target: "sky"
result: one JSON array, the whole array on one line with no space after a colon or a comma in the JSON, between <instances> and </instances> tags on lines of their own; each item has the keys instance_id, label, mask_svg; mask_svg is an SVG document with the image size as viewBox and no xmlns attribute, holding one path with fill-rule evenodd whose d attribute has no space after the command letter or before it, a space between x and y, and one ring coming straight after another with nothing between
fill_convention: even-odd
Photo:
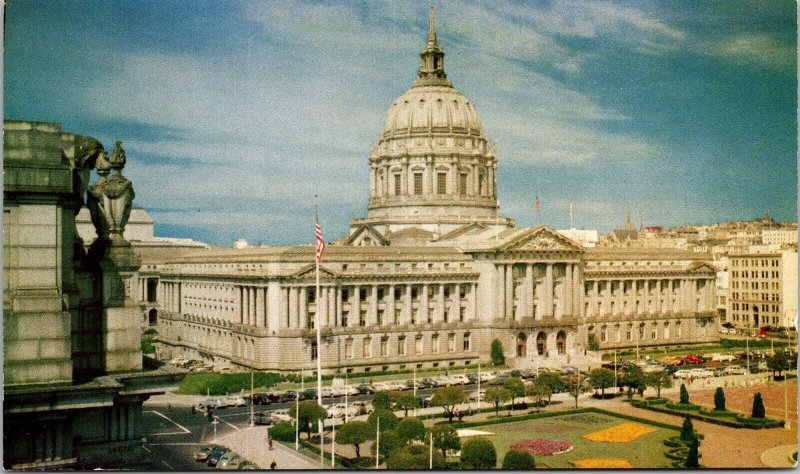
<instances>
[{"instance_id":1,"label":"sky","mask_svg":"<svg viewBox=\"0 0 800 474\"><path fill-rule=\"evenodd\" d=\"M136 190L134 206L146 209L156 222L156 236L191 238L227 246L238 239L267 244L313 243L314 195L319 194L320 219L327 241L347 234L349 219L367 216L369 147L377 142L389 104L411 87L427 34L429 1L330 1L10 0L5 9L4 118L61 123L64 131L97 137L110 151L115 140L122 140L128 159L124 172ZM476 2L439 0L435 2L438 42L445 52L447 79L477 107L487 137L497 145L499 211L523 226L542 224L555 228L569 228L569 203L574 202L574 227L605 232L624 224L627 205L636 224L669 226L753 219L768 211L778 221L797 221L797 14L795 1L509 1ZM533 212L537 194L543 209Z\"/></svg>"}]
</instances>

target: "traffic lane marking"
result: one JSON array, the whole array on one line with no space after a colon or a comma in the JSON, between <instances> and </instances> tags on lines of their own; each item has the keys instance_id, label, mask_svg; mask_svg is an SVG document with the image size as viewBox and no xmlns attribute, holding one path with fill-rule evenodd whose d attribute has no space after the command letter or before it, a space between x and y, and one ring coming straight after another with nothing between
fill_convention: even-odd
<instances>
[{"instance_id":1,"label":"traffic lane marking","mask_svg":"<svg viewBox=\"0 0 800 474\"><path fill-rule=\"evenodd\" d=\"M156 435L179 434L189 434L192 432L186 428L178 423L167 416L158 411L154 410L148 410L141 413L153 413L163 418L172 423L183 431L179 432L167 433L151 433L150 435Z\"/></svg>"}]
</instances>

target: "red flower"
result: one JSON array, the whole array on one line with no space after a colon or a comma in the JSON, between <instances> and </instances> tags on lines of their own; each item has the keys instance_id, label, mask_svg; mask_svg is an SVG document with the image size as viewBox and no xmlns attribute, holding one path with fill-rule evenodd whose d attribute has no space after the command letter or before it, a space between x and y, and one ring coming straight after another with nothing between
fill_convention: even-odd
<instances>
[{"instance_id":1,"label":"red flower","mask_svg":"<svg viewBox=\"0 0 800 474\"><path fill-rule=\"evenodd\" d=\"M520 441L512 445L512 449L518 449L526 451L534 455L541 456L551 456L549 455L559 454L570 451L573 447L568 441L558 440L542 439L529 439Z\"/></svg>"}]
</instances>

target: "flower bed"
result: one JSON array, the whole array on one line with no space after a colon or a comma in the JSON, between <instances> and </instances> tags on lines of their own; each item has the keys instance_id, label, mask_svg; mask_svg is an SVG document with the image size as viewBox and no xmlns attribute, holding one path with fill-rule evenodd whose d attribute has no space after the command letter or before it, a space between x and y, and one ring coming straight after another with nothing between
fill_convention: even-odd
<instances>
[{"instance_id":1,"label":"flower bed","mask_svg":"<svg viewBox=\"0 0 800 474\"><path fill-rule=\"evenodd\" d=\"M628 460L616 458L590 458L586 459L582 459L573 461L570 463L579 468L592 469L605 469L628 468L633 468L633 467Z\"/></svg>"},{"instance_id":2,"label":"flower bed","mask_svg":"<svg viewBox=\"0 0 800 474\"><path fill-rule=\"evenodd\" d=\"M548 456L566 453L572 450L573 446L566 441L537 438L538 439L529 439L520 441L512 445L512 449L518 449L526 451L535 456Z\"/></svg>"},{"instance_id":3,"label":"flower bed","mask_svg":"<svg viewBox=\"0 0 800 474\"><path fill-rule=\"evenodd\" d=\"M584 435L583 438L597 442L626 443L636 439L642 436L655 431L655 429L650 427L635 423L627 422L609 428Z\"/></svg>"}]
</instances>

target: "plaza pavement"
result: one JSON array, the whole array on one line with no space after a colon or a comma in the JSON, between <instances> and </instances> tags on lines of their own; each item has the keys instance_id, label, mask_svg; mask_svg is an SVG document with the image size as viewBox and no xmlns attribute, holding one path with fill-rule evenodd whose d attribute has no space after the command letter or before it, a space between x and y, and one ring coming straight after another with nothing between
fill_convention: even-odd
<instances>
[{"instance_id":1,"label":"plaza pavement","mask_svg":"<svg viewBox=\"0 0 800 474\"><path fill-rule=\"evenodd\" d=\"M270 469L271 462L275 461L279 470L298 469L308 470L319 468L319 460L312 459L278 442L273 442L273 450L269 450L266 425L241 429L218 439L216 443L229 448L256 465L261 469Z\"/></svg>"}]
</instances>

